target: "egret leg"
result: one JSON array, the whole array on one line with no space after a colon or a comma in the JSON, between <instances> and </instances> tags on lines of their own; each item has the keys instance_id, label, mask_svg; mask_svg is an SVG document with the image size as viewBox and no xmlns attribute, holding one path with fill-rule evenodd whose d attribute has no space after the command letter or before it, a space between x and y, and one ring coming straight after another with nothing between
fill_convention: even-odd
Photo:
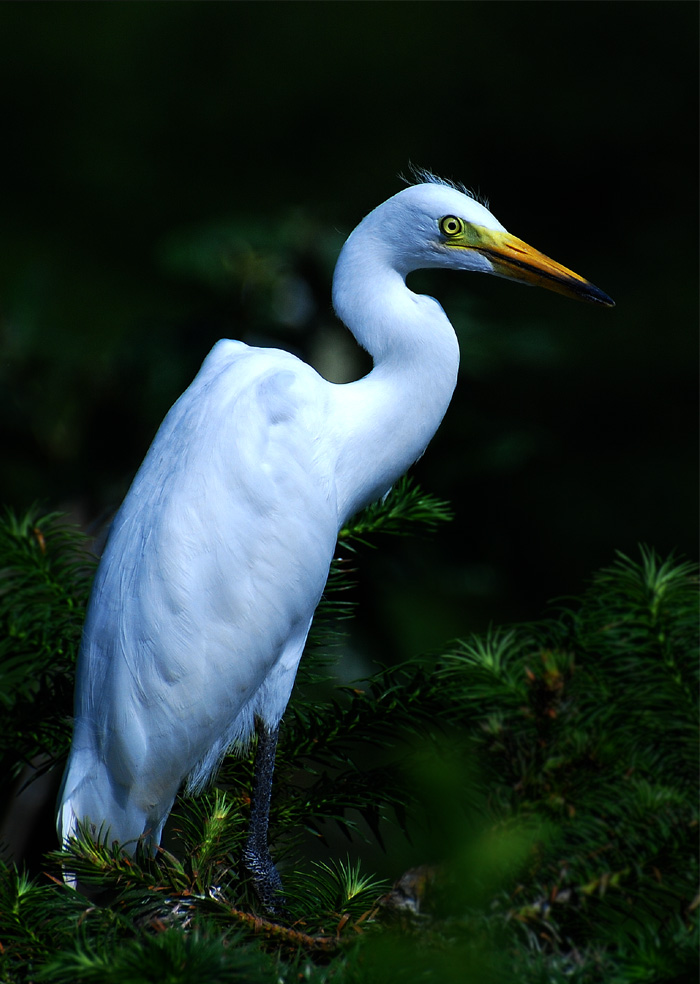
<instances>
[{"instance_id":1,"label":"egret leg","mask_svg":"<svg viewBox=\"0 0 700 984\"><path fill-rule=\"evenodd\" d=\"M268 849L268 835L269 811L279 727L268 729L262 721L256 720L257 746L254 764L254 775L251 804L249 835L243 854L243 864L250 876L257 898L269 913L278 913L283 909L282 882Z\"/></svg>"}]
</instances>

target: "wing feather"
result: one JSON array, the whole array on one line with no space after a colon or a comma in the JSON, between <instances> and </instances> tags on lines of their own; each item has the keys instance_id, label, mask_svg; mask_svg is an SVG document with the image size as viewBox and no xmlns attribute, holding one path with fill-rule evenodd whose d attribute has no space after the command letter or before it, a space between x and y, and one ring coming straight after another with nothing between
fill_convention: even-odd
<instances>
[{"instance_id":1,"label":"wing feather","mask_svg":"<svg viewBox=\"0 0 700 984\"><path fill-rule=\"evenodd\" d=\"M323 590L337 534L333 449L324 445L324 394L328 386L312 369L289 354L225 341L214 347L195 380L167 415L114 521L93 590L78 667L76 694L76 737L63 793L75 818L106 809L104 797L138 803L112 835L123 841L160 826L182 781L189 773L194 786L201 785L231 742L247 740L256 714L274 726L284 711L314 611Z\"/></svg>"}]
</instances>

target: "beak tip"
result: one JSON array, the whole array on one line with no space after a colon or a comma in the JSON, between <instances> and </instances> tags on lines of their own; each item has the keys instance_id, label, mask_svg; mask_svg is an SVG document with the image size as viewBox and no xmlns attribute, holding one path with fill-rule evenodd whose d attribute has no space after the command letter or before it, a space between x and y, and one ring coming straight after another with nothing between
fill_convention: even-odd
<instances>
[{"instance_id":1,"label":"beak tip","mask_svg":"<svg viewBox=\"0 0 700 984\"><path fill-rule=\"evenodd\" d=\"M615 301L601 290L601 297L596 297L595 300L604 307L615 307Z\"/></svg>"},{"instance_id":2,"label":"beak tip","mask_svg":"<svg viewBox=\"0 0 700 984\"><path fill-rule=\"evenodd\" d=\"M615 302L611 297L598 288L594 287L587 299L595 303L599 303L603 306L611 308L616 307Z\"/></svg>"}]
</instances>

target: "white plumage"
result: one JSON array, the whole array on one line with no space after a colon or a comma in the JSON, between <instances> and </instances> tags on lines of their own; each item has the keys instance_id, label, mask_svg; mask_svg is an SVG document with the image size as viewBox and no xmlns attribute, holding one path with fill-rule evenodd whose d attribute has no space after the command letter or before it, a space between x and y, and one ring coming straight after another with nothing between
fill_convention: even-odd
<instances>
[{"instance_id":1,"label":"white plumage","mask_svg":"<svg viewBox=\"0 0 700 984\"><path fill-rule=\"evenodd\" d=\"M375 362L366 378L344 385L331 384L291 354L222 340L211 350L193 383L168 413L113 524L92 593L77 670L74 737L60 798L58 829L62 841L75 832L77 819L87 819L132 850L139 836L155 846L183 780L195 791L206 783L231 743L247 741L257 720L273 736L287 704L312 618L324 587L339 529L354 512L385 493L424 451L448 407L457 378L459 351L453 328L438 302L407 289L404 276L417 268L442 267L497 273L610 305L609 298L586 281L509 236L485 207L451 186L431 181L408 187L370 213L347 240L337 263L333 287L334 309Z\"/></svg>"}]
</instances>

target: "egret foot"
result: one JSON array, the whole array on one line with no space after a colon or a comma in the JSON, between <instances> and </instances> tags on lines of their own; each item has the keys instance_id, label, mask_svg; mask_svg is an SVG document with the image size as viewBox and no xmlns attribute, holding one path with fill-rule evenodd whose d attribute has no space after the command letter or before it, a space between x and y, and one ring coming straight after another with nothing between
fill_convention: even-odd
<instances>
[{"instance_id":1,"label":"egret foot","mask_svg":"<svg viewBox=\"0 0 700 984\"><path fill-rule=\"evenodd\" d=\"M265 910L272 915L279 915L284 912L285 902L282 880L267 849L263 853L259 853L256 849L249 846L243 851L243 864L246 871L250 876L255 895Z\"/></svg>"}]
</instances>

